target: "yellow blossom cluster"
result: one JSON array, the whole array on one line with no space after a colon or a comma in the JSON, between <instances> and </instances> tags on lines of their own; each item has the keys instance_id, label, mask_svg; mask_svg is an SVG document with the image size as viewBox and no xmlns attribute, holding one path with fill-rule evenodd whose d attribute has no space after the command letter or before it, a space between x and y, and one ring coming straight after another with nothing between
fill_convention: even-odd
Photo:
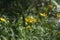
<instances>
[{"instance_id":1,"label":"yellow blossom cluster","mask_svg":"<svg viewBox=\"0 0 60 40\"><path fill-rule=\"evenodd\" d=\"M2 22L6 22L6 19L4 18L0 18L0 19Z\"/></svg>"},{"instance_id":2,"label":"yellow blossom cluster","mask_svg":"<svg viewBox=\"0 0 60 40\"><path fill-rule=\"evenodd\" d=\"M6 18L0 17L0 21L5 22L9 22L9 20L4 19Z\"/></svg>"},{"instance_id":3,"label":"yellow blossom cluster","mask_svg":"<svg viewBox=\"0 0 60 40\"><path fill-rule=\"evenodd\" d=\"M36 19L31 16L27 16L29 17L25 18L25 21L28 23L32 23L36 22Z\"/></svg>"}]
</instances>

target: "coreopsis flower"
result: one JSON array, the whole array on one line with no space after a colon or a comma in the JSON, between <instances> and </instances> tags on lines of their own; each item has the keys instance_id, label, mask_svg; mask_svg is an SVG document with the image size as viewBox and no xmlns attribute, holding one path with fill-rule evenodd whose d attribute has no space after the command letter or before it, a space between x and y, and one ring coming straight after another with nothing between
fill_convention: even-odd
<instances>
[{"instance_id":1,"label":"coreopsis flower","mask_svg":"<svg viewBox=\"0 0 60 40\"><path fill-rule=\"evenodd\" d=\"M55 8L54 7L54 6L55 5L51 4L47 6L51 9Z\"/></svg>"},{"instance_id":2,"label":"coreopsis flower","mask_svg":"<svg viewBox=\"0 0 60 40\"><path fill-rule=\"evenodd\" d=\"M60 18L60 13L57 13L57 18Z\"/></svg>"},{"instance_id":3,"label":"coreopsis flower","mask_svg":"<svg viewBox=\"0 0 60 40\"><path fill-rule=\"evenodd\" d=\"M4 18L0 18L0 19L2 22L6 22L6 19Z\"/></svg>"},{"instance_id":4,"label":"coreopsis flower","mask_svg":"<svg viewBox=\"0 0 60 40\"><path fill-rule=\"evenodd\" d=\"M36 19L31 16L27 16L29 17L25 18L25 21L28 23L32 23L36 22Z\"/></svg>"},{"instance_id":5,"label":"coreopsis flower","mask_svg":"<svg viewBox=\"0 0 60 40\"><path fill-rule=\"evenodd\" d=\"M45 13L40 13L41 16L46 16L47 18L47 14Z\"/></svg>"}]
</instances>

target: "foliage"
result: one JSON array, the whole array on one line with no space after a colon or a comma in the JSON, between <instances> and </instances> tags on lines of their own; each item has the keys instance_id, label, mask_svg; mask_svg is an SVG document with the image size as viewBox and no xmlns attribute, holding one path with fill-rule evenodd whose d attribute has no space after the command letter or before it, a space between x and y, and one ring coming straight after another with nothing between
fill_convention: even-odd
<instances>
[{"instance_id":1,"label":"foliage","mask_svg":"<svg viewBox=\"0 0 60 40\"><path fill-rule=\"evenodd\" d=\"M3 40L60 40L60 27L57 26L57 18L60 18L60 16L59 12L56 11L56 7L57 8L55 4L53 4L51 0L0 0L0 39Z\"/></svg>"}]
</instances>

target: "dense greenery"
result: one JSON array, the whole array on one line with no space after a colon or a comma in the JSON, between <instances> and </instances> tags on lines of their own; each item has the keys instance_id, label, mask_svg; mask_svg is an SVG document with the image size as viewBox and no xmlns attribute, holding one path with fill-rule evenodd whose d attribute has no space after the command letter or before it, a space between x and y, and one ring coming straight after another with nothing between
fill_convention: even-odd
<instances>
[{"instance_id":1,"label":"dense greenery","mask_svg":"<svg viewBox=\"0 0 60 40\"><path fill-rule=\"evenodd\" d=\"M0 0L0 40L60 40L60 27L57 26L57 19L60 18L60 13L56 11L57 7L52 1L53 0Z\"/></svg>"}]
</instances>

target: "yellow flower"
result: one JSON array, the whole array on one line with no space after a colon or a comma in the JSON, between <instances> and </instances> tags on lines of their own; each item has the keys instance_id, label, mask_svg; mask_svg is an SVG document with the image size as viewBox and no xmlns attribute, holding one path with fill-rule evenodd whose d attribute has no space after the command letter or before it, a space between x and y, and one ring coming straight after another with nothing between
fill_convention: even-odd
<instances>
[{"instance_id":1,"label":"yellow flower","mask_svg":"<svg viewBox=\"0 0 60 40\"><path fill-rule=\"evenodd\" d=\"M41 16L47 16L47 14L45 13L40 13Z\"/></svg>"},{"instance_id":2,"label":"yellow flower","mask_svg":"<svg viewBox=\"0 0 60 40\"><path fill-rule=\"evenodd\" d=\"M60 13L57 13L57 18L60 18Z\"/></svg>"},{"instance_id":3,"label":"yellow flower","mask_svg":"<svg viewBox=\"0 0 60 40\"><path fill-rule=\"evenodd\" d=\"M25 21L31 23L34 21L31 19L25 18Z\"/></svg>"},{"instance_id":4,"label":"yellow flower","mask_svg":"<svg viewBox=\"0 0 60 40\"><path fill-rule=\"evenodd\" d=\"M54 5L52 4L48 5L49 8L53 9Z\"/></svg>"},{"instance_id":5,"label":"yellow flower","mask_svg":"<svg viewBox=\"0 0 60 40\"><path fill-rule=\"evenodd\" d=\"M29 23L37 22L36 21L36 19L32 17L29 17L25 18L25 21Z\"/></svg>"},{"instance_id":6,"label":"yellow flower","mask_svg":"<svg viewBox=\"0 0 60 40\"><path fill-rule=\"evenodd\" d=\"M30 30L32 27L31 26L27 26L28 29Z\"/></svg>"},{"instance_id":7,"label":"yellow flower","mask_svg":"<svg viewBox=\"0 0 60 40\"><path fill-rule=\"evenodd\" d=\"M6 19L2 18L0 18L1 21L6 22Z\"/></svg>"}]
</instances>

